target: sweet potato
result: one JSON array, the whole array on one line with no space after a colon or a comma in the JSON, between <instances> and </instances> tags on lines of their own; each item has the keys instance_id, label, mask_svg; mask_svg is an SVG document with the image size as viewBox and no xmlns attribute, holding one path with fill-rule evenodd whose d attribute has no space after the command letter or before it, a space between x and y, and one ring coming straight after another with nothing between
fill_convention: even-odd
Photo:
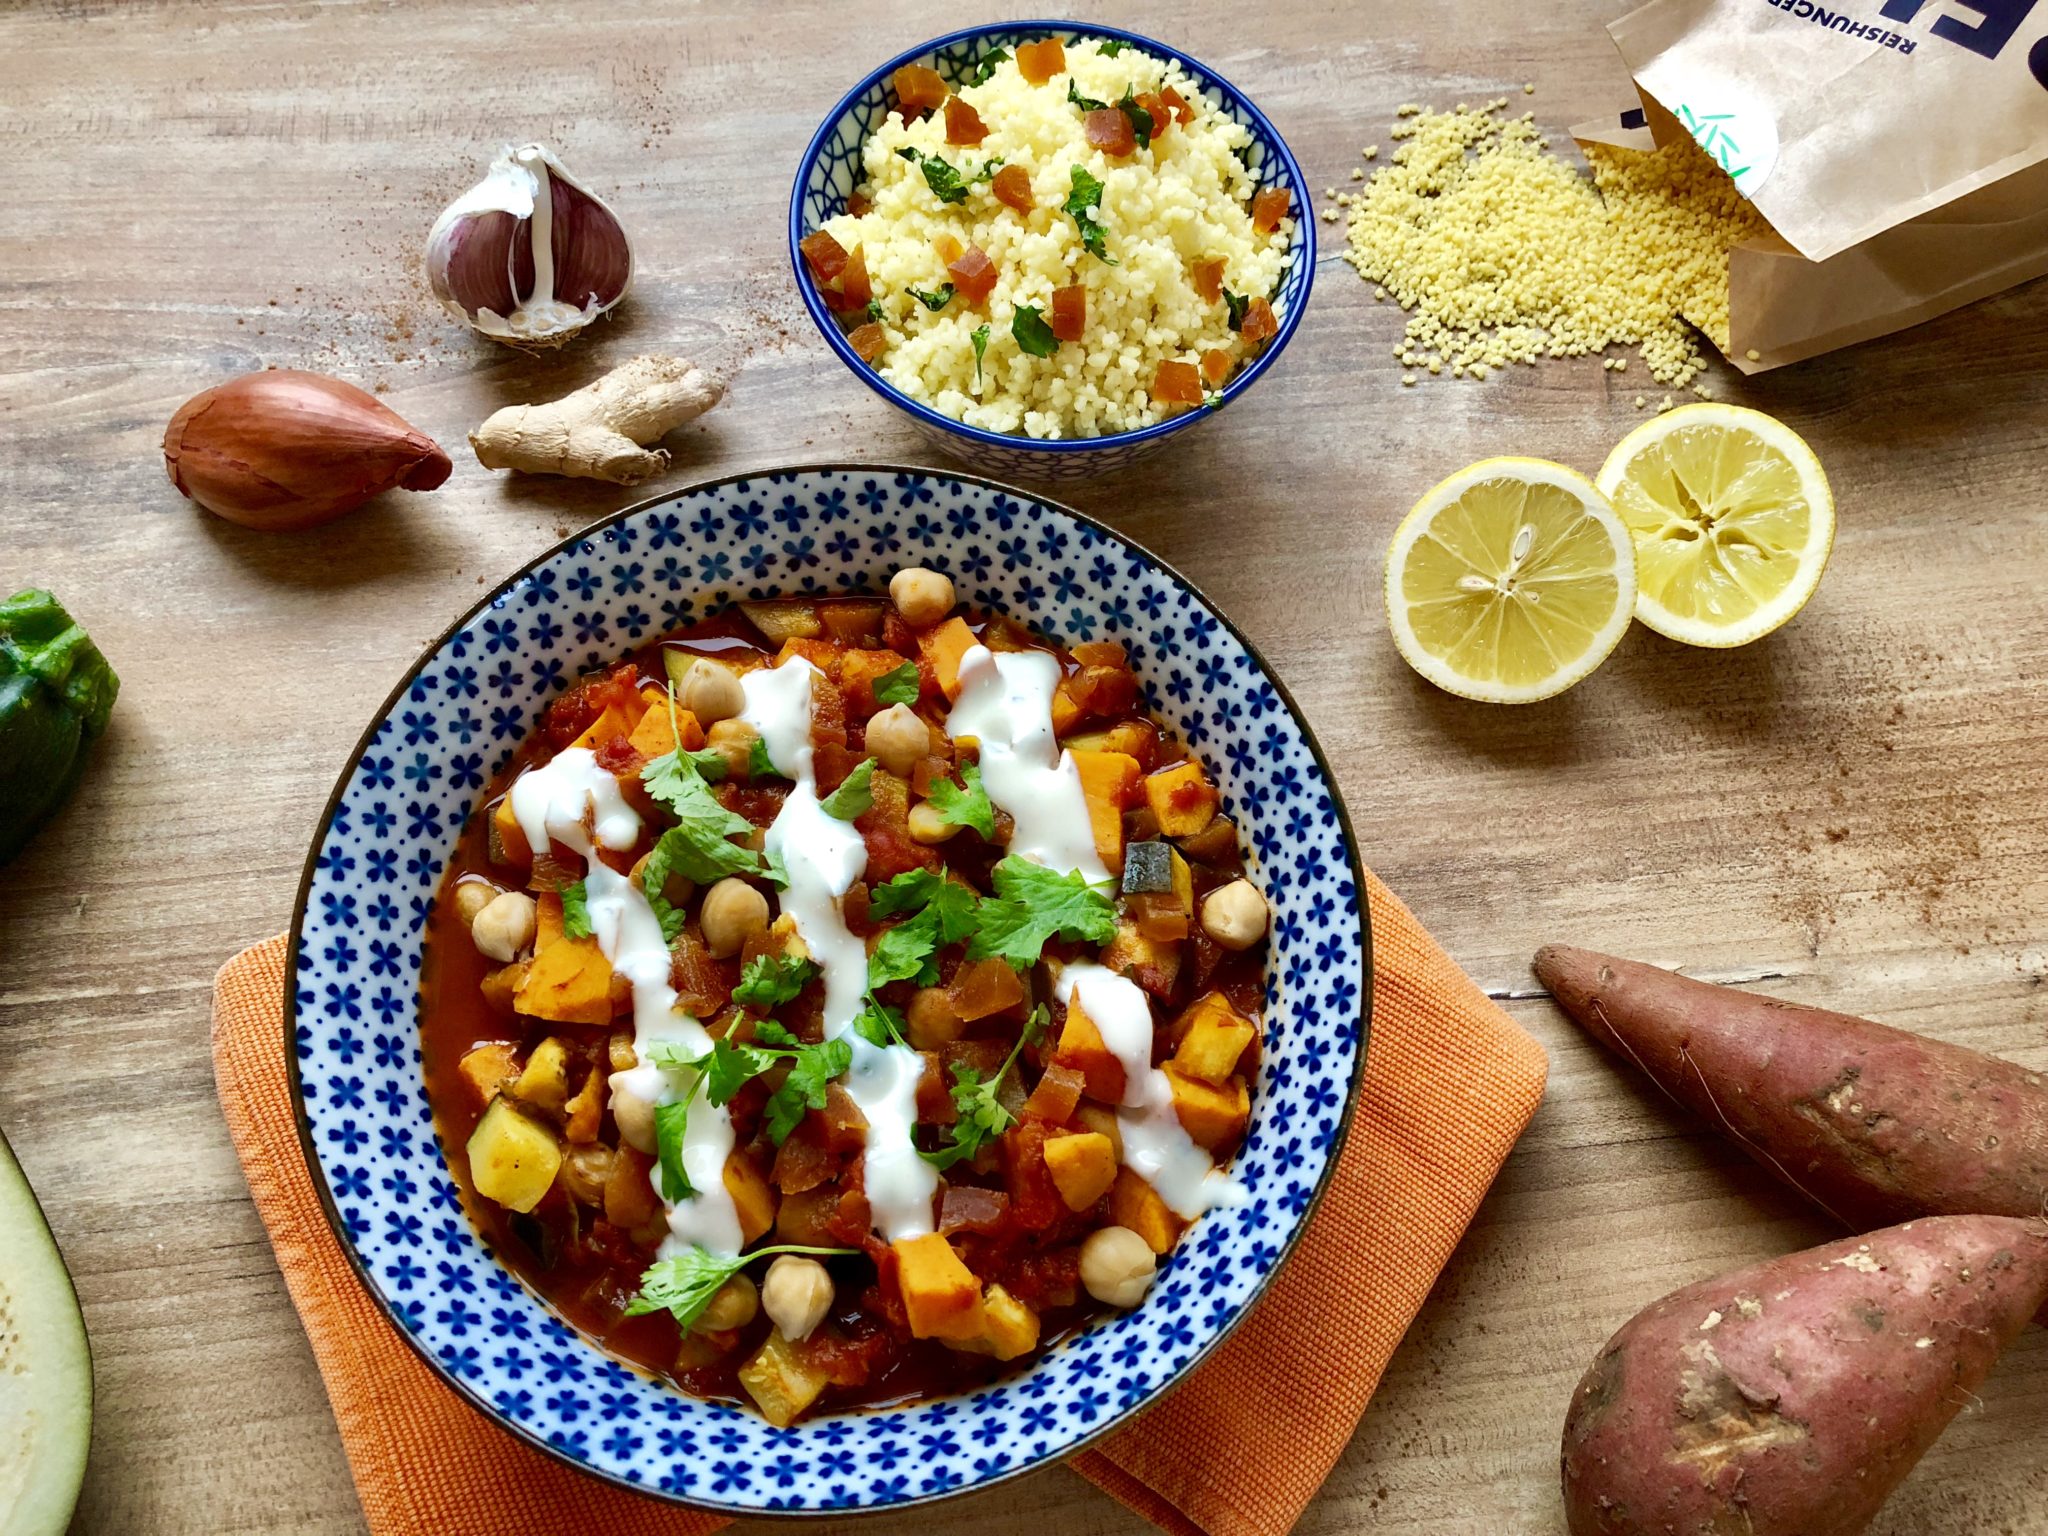
<instances>
[{"instance_id":1,"label":"sweet potato","mask_svg":"<svg viewBox=\"0 0 2048 1536\"><path fill-rule=\"evenodd\" d=\"M1562 1479L1568 1526L1576 1536L1852 1536L1866 1525L2048 1295L2048 1224L2001 1216L1930 1217L1767 1262L1678 1290L1631 1319L1604 1347L1575 1391L1562 1436Z\"/></svg>"},{"instance_id":2,"label":"sweet potato","mask_svg":"<svg viewBox=\"0 0 2048 1536\"><path fill-rule=\"evenodd\" d=\"M1858 1231L1928 1214L2041 1215L2048 1206L2048 1078L2010 1062L1875 1023L1694 980L1655 967L1565 946L1549 946L1537 953L1533 969L1561 1007L1594 1037L1634 1063L1676 1099L1846 1225Z\"/></svg>"}]
</instances>

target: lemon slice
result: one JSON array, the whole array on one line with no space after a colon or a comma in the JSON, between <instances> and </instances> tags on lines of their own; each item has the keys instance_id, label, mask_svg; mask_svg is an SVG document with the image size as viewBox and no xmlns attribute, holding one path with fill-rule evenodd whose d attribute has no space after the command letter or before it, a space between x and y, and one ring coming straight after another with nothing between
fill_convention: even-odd
<instances>
[{"instance_id":1,"label":"lemon slice","mask_svg":"<svg viewBox=\"0 0 2048 1536\"><path fill-rule=\"evenodd\" d=\"M1639 583L1635 617L1669 638L1699 646L1733 648L1769 634L1801 610L1819 584L1833 544L1835 521L1831 491L1819 461L1805 442L1783 423L1758 411L1717 403L1687 404L1643 424L1617 444L1597 478L1635 540Z\"/></svg>"},{"instance_id":2,"label":"lemon slice","mask_svg":"<svg viewBox=\"0 0 2048 1536\"><path fill-rule=\"evenodd\" d=\"M1544 699L1584 679L1609 655L1629 625L1636 598L1635 555L1628 531L1597 488L1582 475L1552 462L1526 458L1493 458L1470 466L1434 487L1408 513L1394 535L1387 559L1386 600L1395 643L1405 660L1429 681L1452 693L1487 702L1522 703Z\"/></svg>"}]
</instances>

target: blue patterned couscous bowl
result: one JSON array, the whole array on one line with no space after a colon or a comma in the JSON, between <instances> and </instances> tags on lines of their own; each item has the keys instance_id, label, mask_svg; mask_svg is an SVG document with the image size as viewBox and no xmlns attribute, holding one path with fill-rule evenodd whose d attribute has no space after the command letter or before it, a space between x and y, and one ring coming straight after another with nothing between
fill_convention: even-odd
<instances>
[{"instance_id":1,"label":"blue patterned couscous bowl","mask_svg":"<svg viewBox=\"0 0 2048 1536\"><path fill-rule=\"evenodd\" d=\"M993 483L925 471L851 465L787 470L694 486L617 514L535 560L457 622L391 694L342 775L313 840L294 919L286 1033L303 1148L336 1233L368 1291L402 1335L460 1396L515 1435L583 1471L663 1498L732 1514L896 1509L984 1486L1067 1457L1167 1391L1244 1318L1302 1233L1342 1149L1364 1060L1372 974L1362 878L1344 812L1306 723L1246 640L1176 572L1101 524ZM1112 639L1126 646L1153 710L1210 764L1273 911L1265 1032L1248 1131L1232 1167L1248 1198L1202 1217L1172 1251L1143 1304L1059 1342L1026 1369L970 1393L881 1410L832 1412L786 1429L625 1368L567 1325L500 1263L465 1213L436 1135L422 1077L419 1020L423 927L461 828L487 784L554 698L583 672L738 599L873 590L909 563L949 573L965 600L1028 622L1063 643Z\"/></svg>"},{"instance_id":2,"label":"blue patterned couscous bowl","mask_svg":"<svg viewBox=\"0 0 2048 1536\"><path fill-rule=\"evenodd\" d=\"M1305 176L1276 128L1241 91L1204 64L1151 39L1115 28L1056 21L1023 21L963 29L923 44L883 63L853 87L827 115L799 162L791 199L788 238L795 281L806 307L831 348L863 383L901 410L938 446L979 473L1046 480L1076 479L1119 470L1167 441L1219 414L1272 367L1298 327L1309 298L1316 258L1315 220ZM848 201L863 178L863 145L888 118L896 99L891 77L901 65L929 65L951 88L972 82L982 60L1046 38L1129 46L1178 68L1214 109L1248 135L1237 156L1256 185L1287 190L1292 203L1284 266L1270 300L1279 331L1201 406L1141 427L1102 435L1039 437L973 425L908 394L862 359L828 306L827 298L799 248L803 239L848 210ZM999 330L1009 324L1007 305L991 317ZM993 364L1005 336L989 354ZM971 152L950 157L971 163ZM1059 78L1043 88L1058 93Z\"/></svg>"}]
</instances>

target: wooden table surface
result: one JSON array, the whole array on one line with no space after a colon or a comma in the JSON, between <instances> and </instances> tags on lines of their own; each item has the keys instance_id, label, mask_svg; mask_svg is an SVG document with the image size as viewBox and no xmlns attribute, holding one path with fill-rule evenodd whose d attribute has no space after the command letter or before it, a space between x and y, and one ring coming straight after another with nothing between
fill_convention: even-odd
<instances>
[{"instance_id":1,"label":"wooden table surface","mask_svg":"<svg viewBox=\"0 0 2048 1536\"><path fill-rule=\"evenodd\" d=\"M489 582L633 494L580 482L511 483L470 463L464 433L501 402L551 396L642 349L688 353L730 372L728 401L677 437L674 480L824 458L930 461L930 450L829 357L794 299L782 234L792 165L820 115L871 61L987 11L893 3L612 0L601 6L56 1L0 16L0 141L10 148L0 219L0 585L55 588L121 670L121 706L78 799L0 881L0 1118L44 1200L81 1292L95 1348L99 1413L78 1529L97 1532L354 1531L362 1525L330 1413L219 1117L207 1049L209 982L228 954L285 926L314 819L364 721L421 648ZM1378 590L1389 531L1419 491L1474 457L1513 451L1593 468L1637 416L1639 378L1585 360L1403 390L1390 352L1402 318L1327 254L1305 325L1270 380L1173 456L1075 490L1071 499L1171 556L1245 626L1293 689L1334 763L1369 861L1552 1055L1550 1094L1301 1530L1560 1533L1556 1437L1572 1385L1604 1337L1643 1304L1678 1284L1827 1237L1828 1228L1596 1051L1536 992L1526 962L1543 941L1573 940L1841 1007L2048 1067L2048 959L2038 941L2047 812L2048 284L2037 283L1903 335L1720 391L1784 416L1818 448L1836 487L1842 526L1828 579L1802 618L1737 654L1689 650L1637 629L1600 674L1562 699L1515 711L1460 703L1413 678L1387 641ZM1246 87L1286 133L1315 185L1342 184L1401 103L1513 98L1559 129L1629 100L1597 1L1385 0L1375 3L1076 5L1174 41ZM268 363L357 379L458 453L453 481L298 537L254 535L200 514L170 491L157 453L163 422L190 393ZM427 300L416 254L428 223L501 143L541 137L607 194L638 238L639 289L614 322L538 366L456 328ZM2048 1337L2032 1329L1893 1501L1877 1528L1892 1536L2048 1529ZM1136 1533L1143 1525L1079 1479L1061 1471L890 1528Z\"/></svg>"}]
</instances>

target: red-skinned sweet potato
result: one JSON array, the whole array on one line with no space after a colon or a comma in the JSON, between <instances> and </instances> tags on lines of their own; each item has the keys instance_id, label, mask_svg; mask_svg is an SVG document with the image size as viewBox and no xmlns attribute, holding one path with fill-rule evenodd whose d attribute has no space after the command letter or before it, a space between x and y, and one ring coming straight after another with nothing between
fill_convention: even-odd
<instances>
[{"instance_id":1,"label":"red-skinned sweet potato","mask_svg":"<svg viewBox=\"0 0 2048 1536\"><path fill-rule=\"evenodd\" d=\"M1605 1346L1575 1391L1562 1438L1562 1480L1569 1530L1580 1536L1852 1536L1866 1525L2048 1295L2048 1224L2001 1217L1930 1217L1781 1258L1678 1290L1631 1319Z\"/></svg>"},{"instance_id":2,"label":"red-skinned sweet potato","mask_svg":"<svg viewBox=\"0 0 2048 1536\"><path fill-rule=\"evenodd\" d=\"M1929 1214L1984 1213L2023 1217L2048 1211L2048 1079L2017 1064L1872 1022L1686 978L1651 966L1562 945L1539 950L1533 969L1561 1007L1594 1037L1636 1065L1675 1098L1850 1228L1866 1229Z\"/></svg>"}]
</instances>

